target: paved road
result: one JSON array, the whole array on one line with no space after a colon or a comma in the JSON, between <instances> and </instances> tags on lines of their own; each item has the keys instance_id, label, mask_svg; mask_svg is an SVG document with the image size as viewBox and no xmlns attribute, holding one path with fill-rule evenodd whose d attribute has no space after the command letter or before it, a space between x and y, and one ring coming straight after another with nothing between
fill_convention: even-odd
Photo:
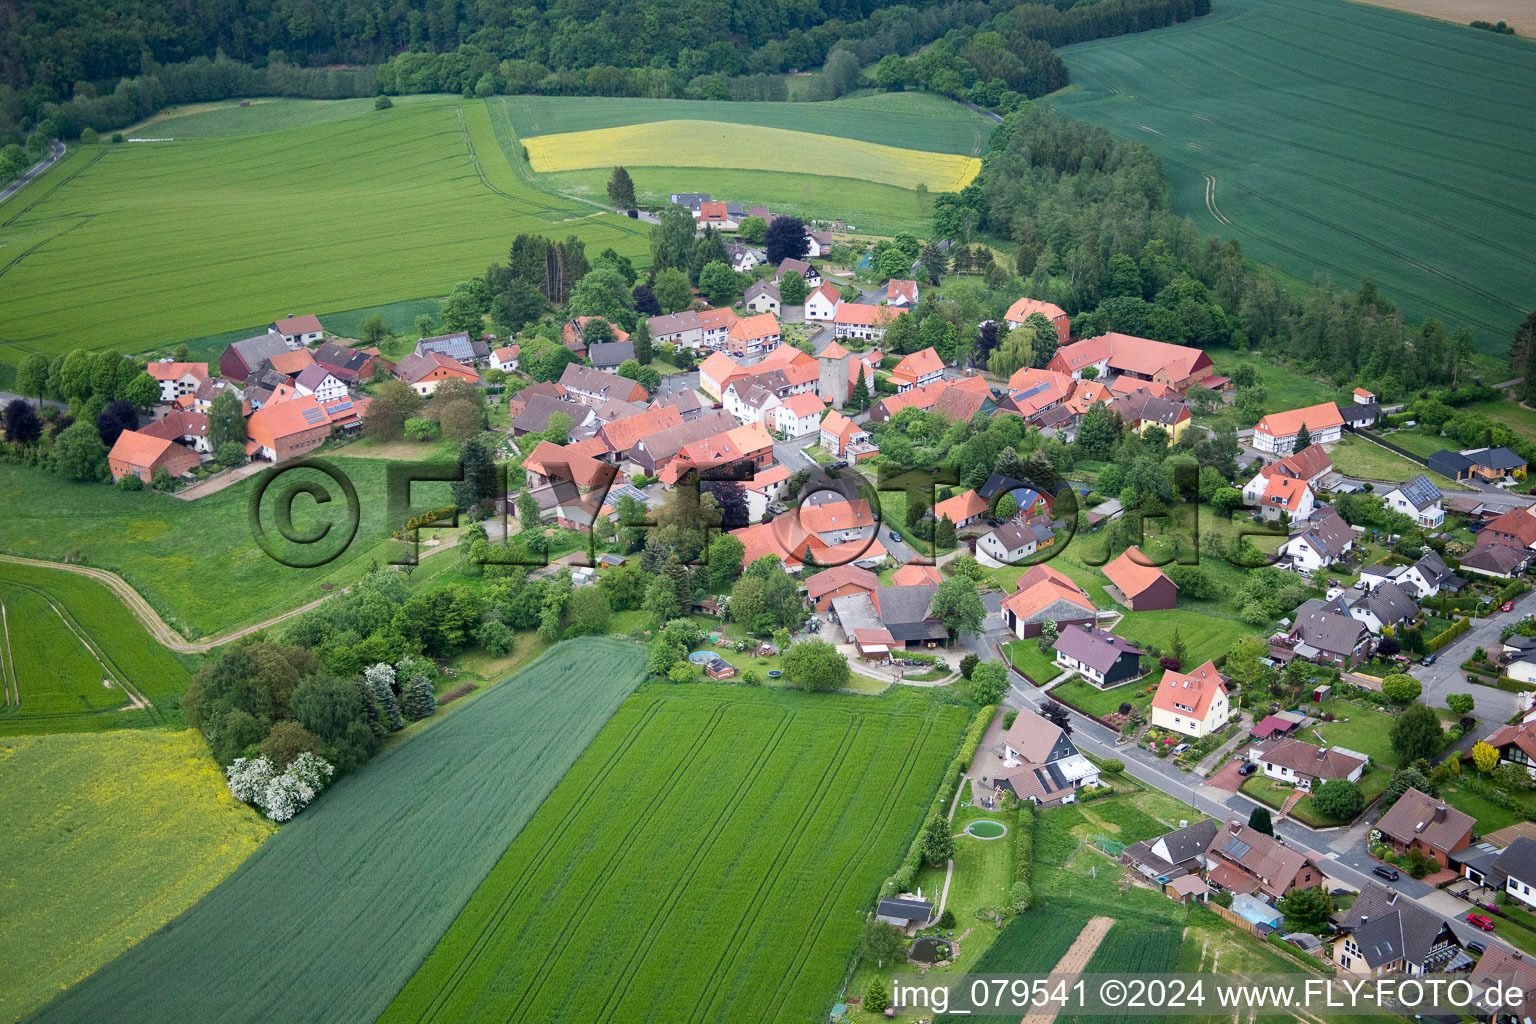
<instances>
[{"instance_id":1,"label":"paved road","mask_svg":"<svg viewBox=\"0 0 1536 1024\"><path fill-rule=\"evenodd\" d=\"M1424 685L1423 700L1435 706L1445 707L1446 694L1472 692L1476 701L1476 715L1487 722L1502 722L1521 709L1517 695L1491 687L1468 684L1459 666L1479 646L1491 651L1498 646L1500 632L1526 614L1536 614L1536 590L1516 600L1512 612L1495 614L1486 619L1478 620L1471 629L1441 650L1435 664L1428 667L1415 666L1410 673Z\"/></svg>"},{"instance_id":2,"label":"paved road","mask_svg":"<svg viewBox=\"0 0 1536 1024\"><path fill-rule=\"evenodd\" d=\"M65 154L66 148L63 143L57 140L51 140L50 145L51 151L49 156L40 161L27 171L13 183L0 191L0 203L4 202L35 178L44 172Z\"/></svg>"},{"instance_id":3,"label":"paved road","mask_svg":"<svg viewBox=\"0 0 1536 1024\"><path fill-rule=\"evenodd\" d=\"M0 406L6 405L19 398L24 399L35 406L39 405L36 396L24 396L8 392L0 391ZM52 400L44 399L41 404L45 407L63 409L67 408L66 404Z\"/></svg>"}]
</instances>

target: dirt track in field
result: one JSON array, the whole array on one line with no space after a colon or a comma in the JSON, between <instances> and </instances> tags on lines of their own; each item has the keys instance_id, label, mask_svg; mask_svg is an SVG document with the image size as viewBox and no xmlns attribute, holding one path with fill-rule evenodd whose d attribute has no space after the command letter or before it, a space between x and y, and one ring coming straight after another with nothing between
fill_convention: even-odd
<instances>
[{"instance_id":1,"label":"dirt track in field","mask_svg":"<svg viewBox=\"0 0 1536 1024\"><path fill-rule=\"evenodd\" d=\"M1084 971L1098 947L1115 923L1115 919L1103 916L1097 916L1089 920L1071 946L1052 969L1051 974L1077 974ZM1034 1011L1022 1018L1021 1024L1052 1024L1060 1008L1052 1004L1050 1007Z\"/></svg>"}]
</instances>

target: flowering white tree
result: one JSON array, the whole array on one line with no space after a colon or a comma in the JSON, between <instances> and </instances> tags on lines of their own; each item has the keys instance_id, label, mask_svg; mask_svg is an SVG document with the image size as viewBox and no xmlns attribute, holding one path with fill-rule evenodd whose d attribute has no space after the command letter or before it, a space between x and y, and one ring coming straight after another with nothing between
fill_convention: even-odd
<instances>
[{"instance_id":1,"label":"flowering white tree","mask_svg":"<svg viewBox=\"0 0 1536 1024\"><path fill-rule=\"evenodd\" d=\"M314 800L334 772L334 767L312 752L304 751L280 774L274 772L271 762L264 755L252 761L242 758L236 759L227 770L231 793L238 799L254 804L272 821L288 821Z\"/></svg>"},{"instance_id":2,"label":"flowering white tree","mask_svg":"<svg viewBox=\"0 0 1536 1024\"><path fill-rule=\"evenodd\" d=\"M260 795L264 794L275 774L274 767L268 758L263 755L253 760L242 757L234 760L226 770L229 788L232 795L238 800L249 803L256 803Z\"/></svg>"},{"instance_id":3,"label":"flowering white tree","mask_svg":"<svg viewBox=\"0 0 1536 1024\"><path fill-rule=\"evenodd\" d=\"M387 728L392 731L402 728L404 721L394 689L396 678L395 669L388 664L380 662L364 671L366 687L380 711Z\"/></svg>"}]
</instances>

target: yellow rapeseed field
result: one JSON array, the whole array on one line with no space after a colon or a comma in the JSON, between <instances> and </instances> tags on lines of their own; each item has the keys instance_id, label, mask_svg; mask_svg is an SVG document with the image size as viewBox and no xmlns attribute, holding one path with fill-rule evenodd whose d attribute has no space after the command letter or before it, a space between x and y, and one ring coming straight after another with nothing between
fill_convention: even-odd
<instances>
[{"instance_id":1,"label":"yellow rapeseed field","mask_svg":"<svg viewBox=\"0 0 1536 1024\"><path fill-rule=\"evenodd\" d=\"M932 191L954 191L964 187L978 174L981 164L978 158L900 148L817 134L750 125L733 125L714 121L670 120L524 138L532 169L539 172L557 172L624 164L630 166L680 166L792 172L862 179L911 189L923 183Z\"/></svg>"},{"instance_id":2,"label":"yellow rapeseed field","mask_svg":"<svg viewBox=\"0 0 1536 1024\"><path fill-rule=\"evenodd\" d=\"M237 867L275 828L229 795L223 774L198 732L153 730L0 738L0 819L6 831L6 856L0 863L0 994L0 1023L18 1019L181 913Z\"/></svg>"}]
</instances>

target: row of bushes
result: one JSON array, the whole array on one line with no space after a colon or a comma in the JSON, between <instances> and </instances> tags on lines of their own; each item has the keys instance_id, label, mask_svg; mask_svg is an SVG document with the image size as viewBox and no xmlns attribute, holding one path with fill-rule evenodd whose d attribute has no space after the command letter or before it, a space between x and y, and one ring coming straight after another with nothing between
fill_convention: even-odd
<instances>
[{"instance_id":1,"label":"row of bushes","mask_svg":"<svg viewBox=\"0 0 1536 1024\"><path fill-rule=\"evenodd\" d=\"M1489 675L1480 675L1472 670L1467 672L1467 682L1475 684L1500 689L1507 692L1518 693L1536 690L1536 686L1515 679L1506 675L1500 675L1496 677Z\"/></svg>"},{"instance_id":2,"label":"row of bushes","mask_svg":"<svg viewBox=\"0 0 1536 1024\"><path fill-rule=\"evenodd\" d=\"M1456 784L1465 791L1470 792L1507 811L1520 812L1522 809L1509 793L1485 780L1463 773Z\"/></svg>"},{"instance_id":3,"label":"row of bushes","mask_svg":"<svg viewBox=\"0 0 1536 1024\"><path fill-rule=\"evenodd\" d=\"M962 777L974 758L989 725L997 710L996 705L988 705L978 711L957 753L950 763L924 821L934 814L947 817L948 806L958 790ZM889 896L910 890L921 867L922 857L922 836L919 830L896 873L883 884L881 895Z\"/></svg>"},{"instance_id":4,"label":"row of bushes","mask_svg":"<svg viewBox=\"0 0 1536 1024\"><path fill-rule=\"evenodd\" d=\"M1011 907L1017 913L1023 913L1032 905L1032 869L1034 853L1035 823L1035 808L1033 802L1021 803L1013 831L1013 859L1009 894Z\"/></svg>"},{"instance_id":5,"label":"row of bushes","mask_svg":"<svg viewBox=\"0 0 1536 1024\"><path fill-rule=\"evenodd\" d=\"M1469 630L1471 626L1471 619L1464 617L1455 621L1451 626L1434 637L1426 640L1426 648L1429 653L1433 653L1441 649L1453 640Z\"/></svg>"},{"instance_id":6,"label":"row of bushes","mask_svg":"<svg viewBox=\"0 0 1536 1024\"><path fill-rule=\"evenodd\" d=\"M1494 599L1495 604L1501 605L1522 596L1530 591L1531 585L1524 580L1515 579L1508 582L1498 593Z\"/></svg>"}]
</instances>

